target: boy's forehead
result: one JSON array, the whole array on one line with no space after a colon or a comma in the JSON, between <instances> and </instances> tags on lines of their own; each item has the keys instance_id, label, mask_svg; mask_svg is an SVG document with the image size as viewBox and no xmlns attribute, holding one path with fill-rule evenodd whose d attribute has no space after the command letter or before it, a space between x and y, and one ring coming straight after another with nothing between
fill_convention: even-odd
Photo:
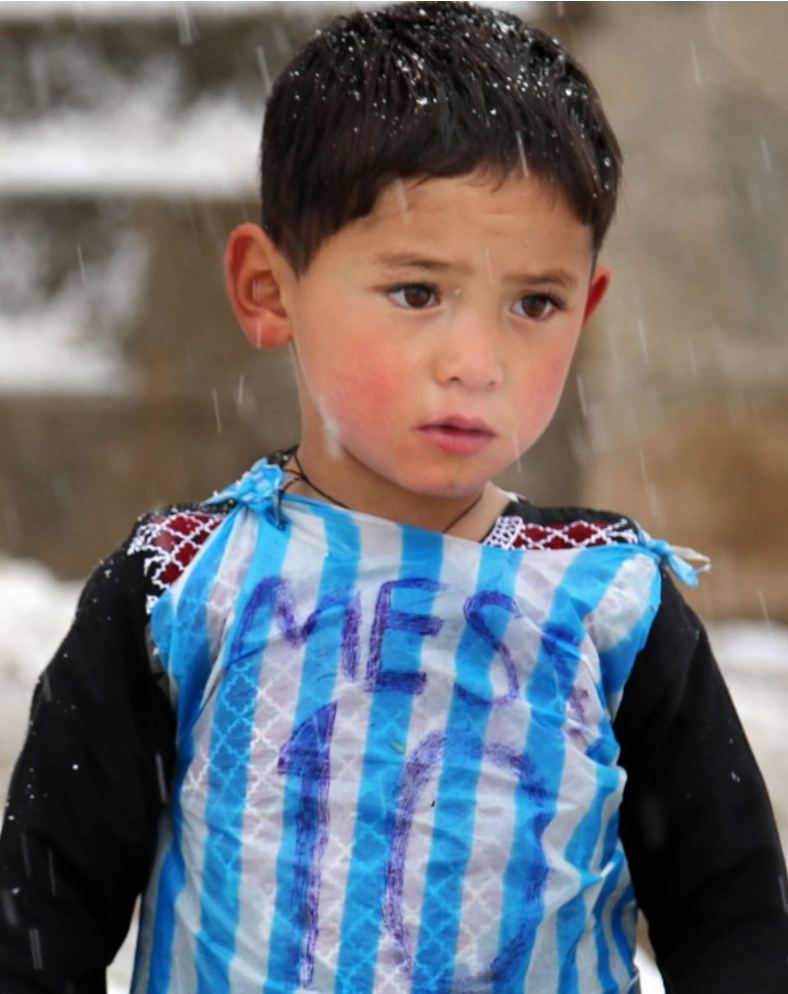
<instances>
[{"instance_id":1,"label":"boy's forehead","mask_svg":"<svg viewBox=\"0 0 788 994\"><path fill-rule=\"evenodd\" d=\"M407 258L427 258L410 252L410 248L432 246L441 257L469 251L470 242L480 254L497 245L497 264L505 266L507 261L499 254L504 244L515 250L528 246L532 252L563 259L584 268L593 255L593 238L591 228L579 220L560 191L549 182L517 172L503 178L488 171L479 171L455 177L420 177L394 180L384 188L372 211L343 229L350 237L348 244L355 242L352 231L369 246L380 250L373 253L374 258L401 261Z\"/></svg>"},{"instance_id":2,"label":"boy's forehead","mask_svg":"<svg viewBox=\"0 0 788 994\"><path fill-rule=\"evenodd\" d=\"M567 199L554 185L533 175L526 176L519 170L504 177L490 170L478 170L468 174L452 177L438 177L428 176L394 180L384 187L367 219L373 224L377 221L397 219L407 224L423 215L455 217L460 209L458 198L462 199L462 209L492 216L496 214L510 214L513 208L519 213L526 214L538 206L541 210L562 209L571 212Z\"/></svg>"}]
</instances>

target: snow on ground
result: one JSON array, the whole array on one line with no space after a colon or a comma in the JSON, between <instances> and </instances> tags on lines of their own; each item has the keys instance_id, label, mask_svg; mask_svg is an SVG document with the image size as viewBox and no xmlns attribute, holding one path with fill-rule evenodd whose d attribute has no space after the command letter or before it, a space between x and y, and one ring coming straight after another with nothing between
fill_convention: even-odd
<instances>
[{"instance_id":1,"label":"snow on ground","mask_svg":"<svg viewBox=\"0 0 788 994\"><path fill-rule=\"evenodd\" d=\"M23 738L30 697L38 675L70 624L79 591L79 584L58 582L41 564L0 558L0 603L4 606L0 627L0 790L5 792L12 762ZM782 772L784 764L784 716L788 707L788 629L773 625L731 622L712 627L711 638L771 790L784 841L788 838L788 792ZM132 960L132 940L128 942L111 969L109 994L119 994L128 989ZM642 994L663 994L664 989L654 965L642 956Z\"/></svg>"},{"instance_id":2,"label":"snow on ground","mask_svg":"<svg viewBox=\"0 0 788 994\"><path fill-rule=\"evenodd\" d=\"M11 763L23 736L32 691L39 672L57 647L71 622L79 590L79 584L58 582L43 565L30 561L21 562L0 558L0 603L4 606L0 621L0 776L4 793Z\"/></svg>"}]
</instances>

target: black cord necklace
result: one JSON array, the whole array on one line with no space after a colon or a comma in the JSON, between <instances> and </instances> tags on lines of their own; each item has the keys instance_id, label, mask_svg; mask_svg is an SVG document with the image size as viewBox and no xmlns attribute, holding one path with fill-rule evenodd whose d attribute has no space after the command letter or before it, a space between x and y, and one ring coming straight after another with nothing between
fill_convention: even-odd
<instances>
[{"instance_id":1,"label":"black cord necklace","mask_svg":"<svg viewBox=\"0 0 788 994\"><path fill-rule=\"evenodd\" d=\"M292 479L289 485L299 481L304 483L311 489L330 503L343 509L351 510L348 505L333 497L315 485L307 475L302 466L298 456L298 452L296 449L291 455L296 467L296 472L292 473Z\"/></svg>"},{"instance_id":2,"label":"black cord necklace","mask_svg":"<svg viewBox=\"0 0 788 994\"><path fill-rule=\"evenodd\" d=\"M305 484L312 490L330 503L345 510L352 510L348 505L340 501L315 485L303 469L296 449L289 454L295 464L296 470L290 472L291 478L282 490L286 492L295 482L301 482ZM441 534L446 534L471 512L481 501L484 491L482 490L467 507L460 512L448 525L441 530Z\"/></svg>"}]
</instances>

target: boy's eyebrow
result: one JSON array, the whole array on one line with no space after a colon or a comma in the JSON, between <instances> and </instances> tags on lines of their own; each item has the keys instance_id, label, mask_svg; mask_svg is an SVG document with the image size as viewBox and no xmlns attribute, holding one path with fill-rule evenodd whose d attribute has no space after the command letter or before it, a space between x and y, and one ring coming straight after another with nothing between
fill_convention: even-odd
<instances>
[{"instance_id":1,"label":"boy's eyebrow","mask_svg":"<svg viewBox=\"0 0 788 994\"><path fill-rule=\"evenodd\" d=\"M569 271L561 269L557 269L536 273L519 273L505 274L503 278L506 283L534 286L548 285L553 286L560 286L568 290L575 288L578 284L578 280L575 274Z\"/></svg>"},{"instance_id":2,"label":"boy's eyebrow","mask_svg":"<svg viewBox=\"0 0 788 994\"><path fill-rule=\"evenodd\" d=\"M415 268L433 271L443 271L456 268L464 269L468 267L457 267L450 263L438 259L416 256L409 253L380 253L372 257L372 263L392 269L409 268Z\"/></svg>"},{"instance_id":3,"label":"boy's eyebrow","mask_svg":"<svg viewBox=\"0 0 788 994\"><path fill-rule=\"evenodd\" d=\"M406 253L380 253L372 257L373 264L392 269L418 269L434 272L454 271L460 273L469 273L473 267L463 263L457 264L433 258L427 258ZM579 284L576 275L568 270L558 268L542 272L524 273L503 273L502 280L507 283L523 285L560 285L570 290Z\"/></svg>"}]
</instances>

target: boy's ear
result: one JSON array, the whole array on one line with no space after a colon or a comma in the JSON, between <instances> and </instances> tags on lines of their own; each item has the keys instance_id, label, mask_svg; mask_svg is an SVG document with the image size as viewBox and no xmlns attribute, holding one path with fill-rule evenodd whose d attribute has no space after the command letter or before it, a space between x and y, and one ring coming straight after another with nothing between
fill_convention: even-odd
<instances>
[{"instance_id":1,"label":"boy's ear","mask_svg":"<svg viewBox=\"0 0 788 994\"><path fill-rule=\"evenodd\" d=\"M265 232L255 224L246 223L233 230L229 238L225 256L225 280L230 303L241 328L251 344L260 349L275 349L289 343L291 335L289 316L284 301L284 285L288 278L295 278L290 266Z\"/></svg>"},{"instance_id":2,"label":"boy's ear","mask_svg":"<svg viewBox=\"0 0 788 994\"><path fill-rule=\"evenodd\" d=\"M597 265L594 270L589 288L583 320L583 326L585 326L591 318L604 297L610 284L611 272L609 268L605 266Z\"/></svg>"}]
</instances>

